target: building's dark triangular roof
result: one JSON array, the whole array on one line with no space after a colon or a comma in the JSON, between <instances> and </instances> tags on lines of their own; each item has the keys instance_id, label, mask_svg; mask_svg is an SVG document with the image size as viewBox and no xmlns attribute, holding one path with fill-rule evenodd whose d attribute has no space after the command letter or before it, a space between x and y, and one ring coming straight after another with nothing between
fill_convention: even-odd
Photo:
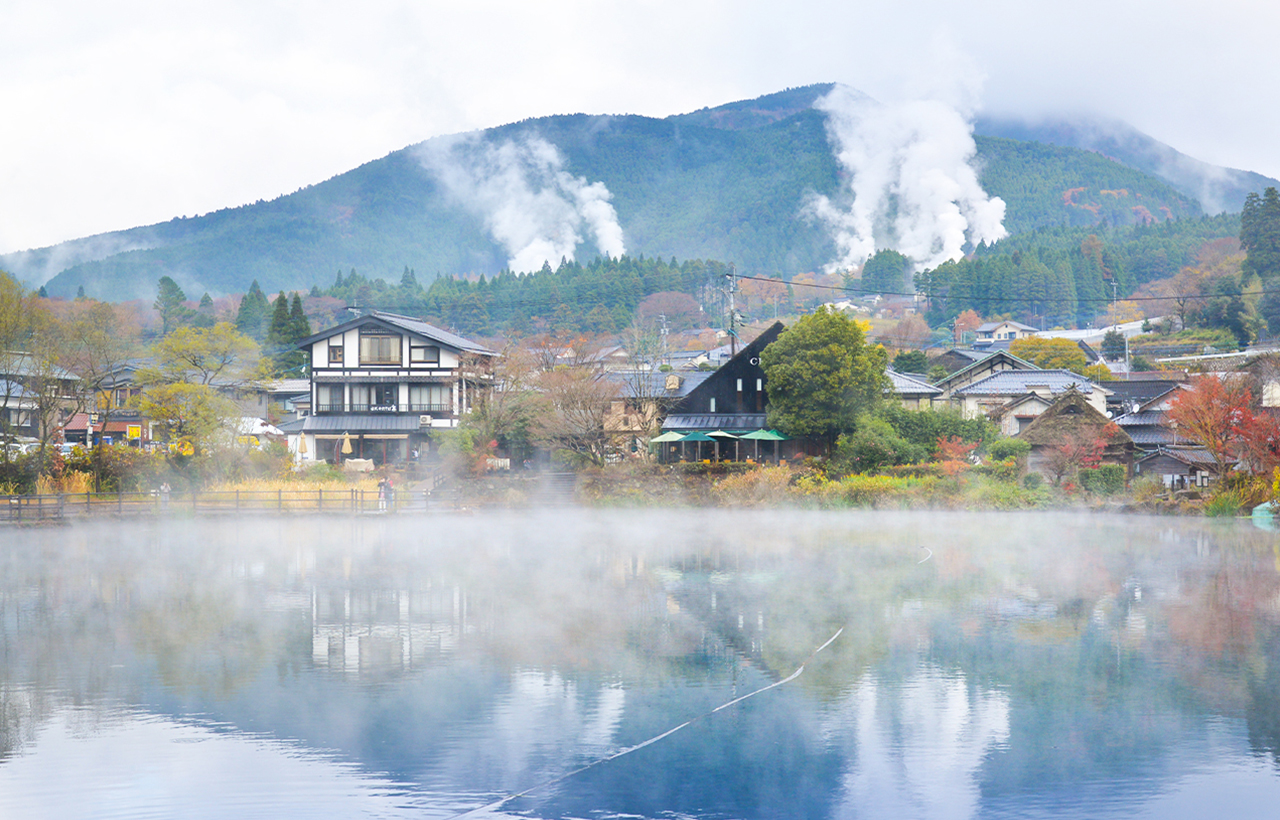
<instances>
[{"instance_id":1,"label":"building's dark triangular roof","mask_svg":"<svg viewBox=\"0 0 1280 820\"><path fill-rule=\"evenodd\" d=\"M403 331L426 338L457 350L485 355L495 355L493 351L465 338L434 326L420 319L381 311L371 312L312 335L298 342L297 347L307 347L319 341L354 328L372 324L376 324Z\"/></svg>"}]
</instances>

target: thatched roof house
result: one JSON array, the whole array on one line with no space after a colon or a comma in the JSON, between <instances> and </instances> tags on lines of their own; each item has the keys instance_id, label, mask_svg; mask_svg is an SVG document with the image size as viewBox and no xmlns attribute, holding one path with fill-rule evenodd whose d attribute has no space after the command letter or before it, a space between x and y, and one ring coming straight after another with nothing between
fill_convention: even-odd
<instances>
[{"instance_id":1,"label":"thatched roof house","mask_svg":"<svg viewBox=\"0 0 1280 820\"><path fill-rule=\"evenodd\" d=\"M1126 433L1092 405L1085 396L1075 390L1068 390L1056 401L1015 436L1030 443L1031 450L1028 456L1028 469L1058 478L1078 466L1078 458L1091 453L1099 441L1103 441L1101 462L1125 465L1127 475L1131 475L1135 448L1134 442Z\"/></svg>"}]
</instances>

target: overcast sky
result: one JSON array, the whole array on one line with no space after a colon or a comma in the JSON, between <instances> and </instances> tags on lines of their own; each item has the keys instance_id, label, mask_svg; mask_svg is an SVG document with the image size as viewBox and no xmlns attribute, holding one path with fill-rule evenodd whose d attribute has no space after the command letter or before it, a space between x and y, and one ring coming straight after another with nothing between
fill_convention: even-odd
<instances>
[{"instance_id":1,"label":"overcast sky","mask_svg":"<svg viewBox=\"0 0 1280 820\"><path fill-rule=\"evenodd\" d=\"M1198 159L1280 177L1280 51L1280 6L1257 0L1076 0L1070 3L1021 0L812 0L781 4L752 0L504 1L367 0L357 3L220 0L216 2L46 0L0 6L0 253L276 197L432 136L498 125L527 117L580 112L664 116L816 82L843 82L886 101L937 95L997 112L1091 111L1120 118Z\"/></svg>"}]
</instances>

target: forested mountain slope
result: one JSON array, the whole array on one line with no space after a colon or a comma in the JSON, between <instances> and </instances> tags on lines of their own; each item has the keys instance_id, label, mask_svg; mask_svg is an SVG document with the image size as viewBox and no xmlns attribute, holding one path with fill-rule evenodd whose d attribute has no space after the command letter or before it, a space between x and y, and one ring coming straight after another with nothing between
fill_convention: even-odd
<instances>
[{"instance_id":1,"label":"forested mountain slope","mask_svg":"<svg viewBox=\"0 0 1280 820\"><path fill-rule=\"evenodd\" d=\"M540 118L491 129L474 136L492 145L541 139L558 149L566 174L607 187L629 254L736 262L740 271L786 275L815 270L834 258L834 243L824 227L803 217L804 204L813 193L838 197L840 173L827 140L824 116L811 103L830 86L812 86L668 118L575 115ZM158 278L169 274L189 293L243 292L255 278L265 290L301 289L331 281L335 271L357 270L365 276L395 279L408 266L426 283L438 274L497 273L507 265L508 251L496 241L481 215L459 203L421 159L440 139L394 152L331 179L277 199L0 258L0 266L30 281L48 281L50 294L70 296L82 286L89 295L117 299L153 296ZM978 160L984 189L1007 202L1006 227L1015 233L1046 226L1133 225L1152 219L1199 217L1199 203L1163 181L1089 151L979 135ZM579 260L590 259L598 250L589 240L576 249Z\"/></svg>"}]
</instances>

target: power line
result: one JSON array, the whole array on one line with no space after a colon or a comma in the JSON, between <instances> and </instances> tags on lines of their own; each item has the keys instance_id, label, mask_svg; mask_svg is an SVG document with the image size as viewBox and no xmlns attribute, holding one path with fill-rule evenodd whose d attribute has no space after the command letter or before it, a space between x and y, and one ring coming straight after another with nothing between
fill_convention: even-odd
<instances>
[{"instance_id":1,"label":"power line","mask_svg":"<svg viewBox=\"0 0 1280 820\"><path fill-rule=\"evenodd\" d=\"M737 275L739 280L749 280L776 283L788 286L821 289L869 295L902 296L914 297L921 294L917 292L902 292L875 290L847 286L800 283L764 277ZM1073 297L1050 296L1040 297L997 297L955 296L956 301L965 301L1029 303L1033 304L1061 300L1068 300ZM1119 301L1175 301L1179 299L1191 300L1217 298L1229 298L1229 296L1207 296L1202 294L1191 296L1186 295L1164 296L1131 296ZM1112 303L1112 297L1074 297L1076 303ZM950 299L951 295L936 295L922 294L927 299ZM1280 289L1264 289L1251 292L1258 294L1280 293Z\"/></svg>"}]
</instances>

